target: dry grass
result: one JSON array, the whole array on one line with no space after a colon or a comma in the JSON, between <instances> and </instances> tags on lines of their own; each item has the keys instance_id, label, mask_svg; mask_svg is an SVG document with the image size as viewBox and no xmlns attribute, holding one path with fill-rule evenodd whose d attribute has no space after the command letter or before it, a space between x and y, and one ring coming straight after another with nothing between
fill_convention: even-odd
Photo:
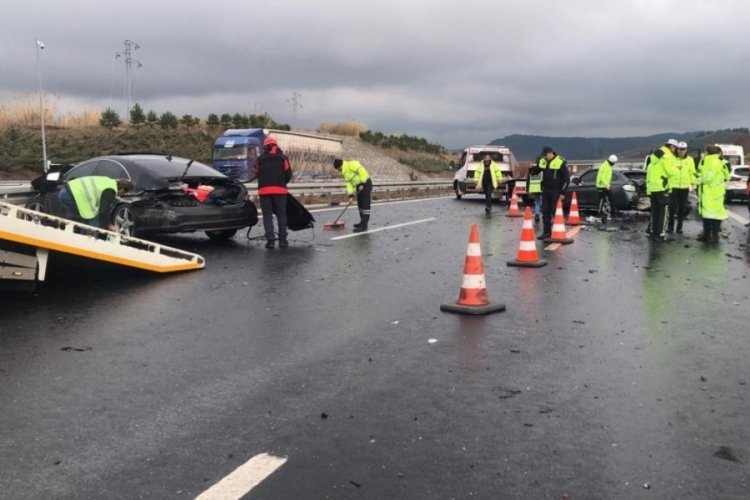
<instances>
[{"instance_id":1,"label":"dry grass","mask_svg":"<svg viewBox=\"0 0 750 500\"><path fill-rule=\"evenodd\" d=\"M5 129L11 127L38 127L40 123L40 113L38 95L28 94L14 97L8 102L0 102L0 129ZM96 109L87 108L80 112L58 113L59 100L54 94L47 94L45 106L45 123L52 128L70 128L75 129L99 126L101 111Z\"/></svg>"},{"instance_id":2,"label":"dry grass","mask_svg":"<svg viewBox=\"0 0 750 500\"><path fill-rule=\"evenodd\" d=\"M364 123L356 121L343 121L345 122L331 123L321 123L317 130L320 133L345 136L359 137L360 133L364 132L368 129Z\"/></svg>"}]
</instances>

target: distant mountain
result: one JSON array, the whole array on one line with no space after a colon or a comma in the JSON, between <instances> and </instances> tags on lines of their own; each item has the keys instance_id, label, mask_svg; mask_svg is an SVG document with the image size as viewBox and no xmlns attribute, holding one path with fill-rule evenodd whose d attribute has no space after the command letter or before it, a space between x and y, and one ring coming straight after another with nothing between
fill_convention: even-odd
<instances>
[{"instance_id":1,"label":"distant mountain","mask_svg":"<svg viewBox=\"0 0 750 500\"><path fill-rule=\"evenodd\" d=\"M640 159L651 150L663 144L670 138L675 138L689 142L700 134L707 134L699 132L689 132L687 133L666 133L640 137L606 138L562 137L553 137L516 134L494 140L489 144L509 146L519 161L526 161L535 159L540 153L543 147L548 145L554 148L560 155L573 160L584 160L604 158L611 154L616 154L624 159Z\"/></svg>"}]
</instances>

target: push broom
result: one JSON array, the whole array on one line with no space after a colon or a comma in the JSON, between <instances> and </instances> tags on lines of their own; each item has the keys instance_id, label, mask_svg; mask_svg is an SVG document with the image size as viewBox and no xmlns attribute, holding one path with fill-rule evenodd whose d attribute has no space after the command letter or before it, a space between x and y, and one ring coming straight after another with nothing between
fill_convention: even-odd
<instances>
[{"instance_id":1,"label":"push broom","mask_svg":"<svg viewBox=\"0 0 750 500\"><path fill-rule=\"evenodd\" d=\"M345 228L345 223L339 221L346 211L352 204L351 198L344 208L339 214L337 218L331 223L325 223L323 226L323 230L326 231L337 230L341 230Z\"/></svg>"}]
</instances>

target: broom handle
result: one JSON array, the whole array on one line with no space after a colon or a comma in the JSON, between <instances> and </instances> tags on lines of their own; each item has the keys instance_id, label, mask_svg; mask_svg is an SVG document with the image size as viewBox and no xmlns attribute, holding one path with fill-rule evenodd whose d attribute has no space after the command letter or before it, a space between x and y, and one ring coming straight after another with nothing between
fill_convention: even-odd
<instances>
[{"instance_id":1,"label":"broom handle","mask_svg":"<svg viewBox=\"0 0 750 500\"><path fill-rule=\"evenodd\" d=\"M339 220L343 215L346 211L351 205L353 201L353 200L350 199L348 203L338 216L333 223L334 224L338 223Z\"/></svg>"}]
</instances>

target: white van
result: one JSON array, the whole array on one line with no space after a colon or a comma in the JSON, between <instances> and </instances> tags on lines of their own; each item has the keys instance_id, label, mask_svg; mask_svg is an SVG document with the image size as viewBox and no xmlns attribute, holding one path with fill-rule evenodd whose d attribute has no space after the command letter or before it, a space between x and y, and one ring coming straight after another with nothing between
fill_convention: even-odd
<instances>
[{"instance_id":1,"label":"white van","mask_svg":"<svg viewBox=\"0 0 750 500\"><path fill-rule=\"evenodd\" d=\"M512 169L515 162L515 158L510 149L505 146L482 145L468 147L464 150L458 163L455 167L457 170L454 176L453 185L455 193L457 199L461 199L463 195L478 192L474 178L474 172L486 155L490 155L492 159L500 168L502 177L499 181L499 186L494 195L502 199L503 197L508 198L508 181L512 179Z\"/></svg>"}]
</instances>

